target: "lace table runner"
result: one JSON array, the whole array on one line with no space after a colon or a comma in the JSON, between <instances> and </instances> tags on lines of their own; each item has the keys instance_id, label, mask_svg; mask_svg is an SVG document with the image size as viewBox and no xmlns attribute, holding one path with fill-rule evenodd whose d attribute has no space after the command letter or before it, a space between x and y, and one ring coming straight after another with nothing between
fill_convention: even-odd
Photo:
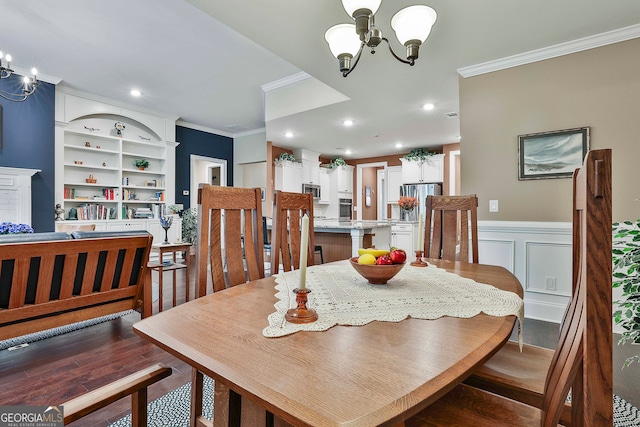
<instances>
[{"instance_id":1,"label":"lace table runner","mask_svg":"<svg viewBox=\"0 0 640 427\"><path fill-rule=\"evenodd\" d=\"M360 326L375 321L399 322L409 317L421 319L435 319L445 316L469 318L482 313L493 316L517 315L521 340L521 326L524 315L524 301L515 293L501 290L489 285L476 282L432 265L425 268L413 267L407 264L398 274L385 285L371 285L348 264L315 265L307 269L307 288L311 290L307 306L316 310L319 318L316 322L305 324L294 324L286 321L284 317L288 309L296 307L295 296L292 291L299 286L299 270L276 275L276 297L280 300L275 304L276 312L268 316L269 326L263 330L264 337L278 337L301 331L324 331L336 325Z\"/></svg>"}]
</instances>

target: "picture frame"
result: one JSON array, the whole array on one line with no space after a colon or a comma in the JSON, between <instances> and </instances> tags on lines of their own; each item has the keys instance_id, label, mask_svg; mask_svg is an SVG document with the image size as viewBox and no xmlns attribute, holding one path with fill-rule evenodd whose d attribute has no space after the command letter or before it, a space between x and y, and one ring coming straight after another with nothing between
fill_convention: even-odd
<instances>
[{"instance_id":1,"label":"picture frame","mask_svg":"<svg viewBox=\"0 0 640 427\"><path fill-rule=\"evenodd\" d=\"M518 180L525 180L557 178L571 178L575 169L580 167L589 149L590 127L578 128L518 135Z\"/></svg>"}]
</instances>

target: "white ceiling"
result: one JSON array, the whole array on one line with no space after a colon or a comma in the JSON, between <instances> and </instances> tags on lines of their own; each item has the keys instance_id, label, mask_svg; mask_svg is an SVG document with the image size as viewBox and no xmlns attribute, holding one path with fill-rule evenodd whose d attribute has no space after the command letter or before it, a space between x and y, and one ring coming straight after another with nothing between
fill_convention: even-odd
<instances>
[{"instance_id":1,"label":"white ceiling","mask_svg":"<svg viewBox=\"0 0 640 427\"><path fill-rule=\"evenodd\" d=\"M266 128L267 139L282 147L311 149L329 157L341 155L347 158L369 157L394 153L396 141L405 144L401 152L416 147L434 147L458 141L459 118L448 118L445 113L458 112L458 69L591 36L640 23L640 3L636 0L485 0L384 0L376 16L376 23L401 56L404 52L390 28L390 17L401 8L418 2L428 4L438 12L438 18L415 66L410 67L394 60L383 44L373 56L365 51L356 69L346 79L341 76L324 40L325 29L337 23L350 21L338 0L187 0L63 0L56 2L37 0L0 0L0 50L11 53L18 68L37 66L41 73L62 79L63 85L182 118L186 122L232 137ZM311 78L268 92L266 113L262 86L299 76L304 72ZM135 86L144 93L140 99L131 98L128 91ZM421 111L421 105L430 101L436 107L430 112ZM349 129L340 124L348 117L356 123ZM296 135L292 139L283 137L288 129ZM354 154L343 155L348 147Z\"/></svg>"}]
</instances>

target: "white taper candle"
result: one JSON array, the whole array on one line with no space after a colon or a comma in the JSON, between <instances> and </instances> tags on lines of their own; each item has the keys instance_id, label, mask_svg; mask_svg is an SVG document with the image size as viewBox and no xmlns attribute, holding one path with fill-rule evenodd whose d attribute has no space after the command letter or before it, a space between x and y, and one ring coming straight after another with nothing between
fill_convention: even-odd
<instances>
[{"instance_id":1,"label":"white taper candle","mask_svg":"<svg viewBox=\"0 0 640 427\"><path fill-rule=\"evenodd\" d=\"M302 218L301 232L300 251L300 274L299 289L304 290L306 285L306 278L307 260L308 246L309 224L309 218L306 213Z\"/></svg>"},{"instance_id":2,"label":"white taper candle","mask_svg":"<svg viewBox=\"0 0 640 427\"><path fill-rule=\"evenodd\" d=\"M419 215L418 237L418 246L417 250L422 252L423 248L423 223L423 219L422 215Z\"/></svg>"}]
</instances>

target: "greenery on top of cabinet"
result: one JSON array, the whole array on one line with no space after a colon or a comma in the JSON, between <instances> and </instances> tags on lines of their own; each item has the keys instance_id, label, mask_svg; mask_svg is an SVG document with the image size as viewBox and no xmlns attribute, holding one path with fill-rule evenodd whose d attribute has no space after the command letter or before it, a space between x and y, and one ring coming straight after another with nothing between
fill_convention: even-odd
<instances>
[{"instance_id":1,"label":"greenery on top of cabinet","mask_svg":"<svg viewBox=\"0 0 640 427\"><path fill-rule=\"evenodd\" d=\"M409 153L402 157L404 159L410 161L423 161L427 159L425 158L432 156L438 153L433 152L430 152L428 149L420 148L416 148L412 150Z\"/></svg>"}]
</instances>

